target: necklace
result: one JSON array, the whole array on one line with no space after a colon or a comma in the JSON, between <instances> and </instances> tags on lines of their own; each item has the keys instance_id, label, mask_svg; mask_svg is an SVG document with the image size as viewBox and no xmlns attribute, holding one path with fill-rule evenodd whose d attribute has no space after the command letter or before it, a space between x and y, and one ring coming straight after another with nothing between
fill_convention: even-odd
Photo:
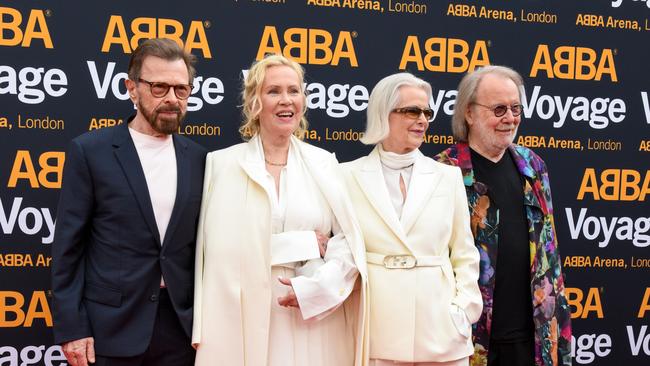
<instances>
[{"instance_id":1,"label":"necklace","mask_svg":"<svg viewBox=\"0 0 650 366\"><path fill-rule=\"evenodd\" d=\"M275 163L270 161L265 158L264 159L266 164L268 164L272 166L277 166L282 167L287 165L287 162L281 163Z\"/></svg>"}]
</instances>

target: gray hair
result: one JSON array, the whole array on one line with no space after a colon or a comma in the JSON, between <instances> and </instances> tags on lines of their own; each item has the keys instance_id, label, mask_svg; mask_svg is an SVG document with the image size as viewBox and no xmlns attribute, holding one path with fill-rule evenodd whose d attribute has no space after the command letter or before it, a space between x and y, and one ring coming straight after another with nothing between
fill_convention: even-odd
<instances>
[{"instance_id":1,"label":"gray hair","mask_svg":"<svg viewBox=\"0 0 650 366\"><path fill-rule=\"evenodd\" d=\"M392 110L400 103L400 98L399 89L404 86L409 86L419 88L425 91L427 95L427 104L431 100L432 90L429 83L409 73L397 73L388 76L379 81L373 89L369 98L367 109L367 120L366 129L364 135L359 141L367 145L374 145L384 140L389 135L389 116Z\"/></svg>"},{"instance_id":2,"label":"gray hair","mask_svg":"<svg viewBox=\"0 0 650 366\"><path fill-rule=\"evenodd\" d=\"M498 75L511 80L515 83L518 89L521 100L523 89L523 80L520 74L511 68L504 66L488 65L465 75L458 86L458 92L455 104L454 111L452 118L452 130L454 139L459 142L467 142L468 138L469 130L468 124L465 118L465 114L469 106L476 101L476 94L480 82L485 75L490 74Z\"/></svg>"}]
</instances>

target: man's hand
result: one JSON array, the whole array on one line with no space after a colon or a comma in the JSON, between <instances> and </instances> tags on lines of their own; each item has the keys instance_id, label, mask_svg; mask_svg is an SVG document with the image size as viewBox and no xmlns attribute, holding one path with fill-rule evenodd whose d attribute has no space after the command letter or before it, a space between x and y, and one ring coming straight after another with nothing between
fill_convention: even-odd
<instances>
[{"instance_id":1,"label":"man's hand","mask_svg":"<svg viewBox=\"0 0 650 366\"><path fill-rule=\"evenodd\" d=\"M65 356L70 365L71 366L88 366L88 363L95 363L94 338L92 337L88 337L68 342L62 344L62 349Z\"/></svg>"}]
</instances>

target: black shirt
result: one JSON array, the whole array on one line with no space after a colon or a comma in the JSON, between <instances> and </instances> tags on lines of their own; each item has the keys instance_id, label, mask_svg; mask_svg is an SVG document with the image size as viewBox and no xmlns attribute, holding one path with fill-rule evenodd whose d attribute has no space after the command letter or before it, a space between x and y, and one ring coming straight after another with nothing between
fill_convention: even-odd
<instances>
[{"instance_id":1,"label":"black shirt","mask_svg":"<svg viewBox=\"0 0 650 366\"><path fill-rule=\"evenodd\" d=\"M523 189L524 185L524 178L519 172L508 150L506 151L500 161L495 163L471 150L471 157L475 178L479 182L486 184L491 202L498 210L498 242L497 263L495 267L495 285L493 299L493 308L491 332L491 340L499 342L516 342L533 338L534 331L531 289L530 258L528 227L524 205Z\"/></svg>"}]
</instances>

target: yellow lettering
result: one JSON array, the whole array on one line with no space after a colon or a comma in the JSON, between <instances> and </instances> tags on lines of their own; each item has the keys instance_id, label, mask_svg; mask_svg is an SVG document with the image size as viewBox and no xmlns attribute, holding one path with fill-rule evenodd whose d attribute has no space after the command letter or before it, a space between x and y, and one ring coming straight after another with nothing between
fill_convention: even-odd
<instances>
[{"instance_id":1,"label":"yellow lettering","mask_svg":"<svg viewBox=\"0 0 650 366\"><path fill-rule=\"evenodd\" d=\"M116 15L112 15L109 20L106 33L102 47L100 52L109 52L110 48L112 44L116 44L121 45L124 53L130 53L131 51L128 38L124 24L121 16Z\"/></svg>"},{"instance_id":2,"label":"yellow lettering","mask_svg":"<svg viewBox=\"0 0 650 366\"><path fill-rule=\"evenodd\" d=\"M52 327L52 318L50 309L47 301L46 296L44 291L34 291L28 309L24 324L25 327L31 327L33 323L34 319L43 319L47 327Z\"/></svg>"},{"instance_id":3,"label":"yellow lettering","mask_svg":"<svg viewBox=\"0 0 650 366\"><path fill-rule=\"evenodd\" d=\"M282 54L282 52L279 40L277 33L276 28L272 26L265 26L258 49L256 60L262 60L266 54Z\"/></svg>"},{"instance_id":4,"label":"yellow lettering","mask_svg":"<svg viewBox=\"0 0 650 366\"><path fill-rule=\"evenodd\" d=\"M197 49L201 50L204 58L208 59L212 58L211 51L208 44L207 38L203 24L199 21L192 21L189 28L187 37L185 45L185 49L188 53L192 50Z\"/></svg>"},{"instance_id":5,"label":"yellow lettering","mask_svg":"<svg viewBox=\"0 0 650 366\"><path fill-rule=\"evenodd\" d=\"M650 311L650 288L646 288L646 290L642 301L640 307L638 314L638 318L643 318L645 317L645 313L646 311Z\"/></svg>"},{"instance_id":6,"label":"yellow lettering","mask_svg":"<svg viewBox=\"0 0 650 366\"><path fill-rule=\"evenodd\" d=\"M25 36L22 43L22 47L30 47L32 39L39 39L43 40L44 46L49 49L53 48L53 45L45 18L44 12L42 10L34 9L30 13L26 27ZM36 31L35 29L38 24L40 30Z\"/></svg>"},{"instance_id":7,"label":"yellow lettering","mask_svg":"<svg viewBox=\"0 0 650 366\"><path fill-rule=\"evenodd\" d=\"M587 168L584 173L582 182L581 183L577 198L577 200L583 200L586 193L591 193L594 200L600 200L599 192L598 187L598 183L596 177L594 168Z\"/></svg>"},{"instance_id":8,"label":"yellow lettering","mask_svg":"<svg viewBox=\"0 0 650 366\"><path fill-rule=\"evenodd\" d=\"M17 327L24 323L25 318L25 314L21 307L24 305L24 298L21 293L13 291L0 291L0 328ZM8 320L8 318L16 318L12 320ZM7 316L8 314L12 314L12 316Z\"/></svg>"},{"instance_id":9,"label":"yellow lettering","mask_svg":"<svg viewBox=\"0 0 650 366\"><path fill-rule=\"evenodd\" d=\"M38 181L34 167L31 158L29 151L25 150L18 150L11 172L8 183L8 188L15 188L18 180L23 179L27 179L29 182L31 188L38 188L39 186ZM21 169L24 165L24 170Z\"/></svg>"},{"instance_id":10,"label":"yellow lettering","mask_svg":"<svg viewBox=\"0 0 650 366\"><path fill-rule=\"evenodd\" d=\"M408 36L406 42L401 59L399 67L400 70L406 70L408 63L413 62L415 63L418 70L423 72L424 66L422 60L422 55L420 49L419 42L417 36Z\"/></svg>"},{"instance_id":11,"label":"yellow lettering","mask_svg":"<svg viewBox=\"0 0 650 366\"><path fill-rule=\"evenodd\" d=\"M319 29L314 29L309 32L309 42L310 46L309 53L309 64L320 65L326 65L332 58L332 52L330 48L332 41L332 37L330 33L325 30ZM333 62L333 65L338 65L338 59ZM318 56L317 52L321 53L322 57Z\"/></svg>"}]
</instances>

